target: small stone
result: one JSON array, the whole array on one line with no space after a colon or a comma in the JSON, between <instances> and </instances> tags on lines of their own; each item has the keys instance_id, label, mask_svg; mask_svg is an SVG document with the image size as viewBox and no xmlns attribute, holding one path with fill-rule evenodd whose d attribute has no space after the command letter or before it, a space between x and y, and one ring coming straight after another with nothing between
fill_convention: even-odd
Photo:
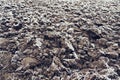
<instances>
[{"instance_id":1,"label":"small stone","mask_svg":"<svg viewBox=\"0 0 120 80\"><path fill-rule=\"evenodd\" d=\"M4 38L0 38L0 45L1 45L7 42L8 40Z\"/></svg>"},{"instance_id":2,"label":"small stone","mask_svg":"<svg viewBox=\"0 0 120 80\"><path fill-rule=\"evenodd\" d=\"M96 21L94 24L99 27L104 25L99 21Z\"/></svg>"},{"instance_id":3,"label":"small stone","mask_svg":"<svg viewBox=\"0 0 120 80\"><path fill-rule=\"evenodd\" d=\"M37 77L36 76L32 76L31 79L32 80L37 80Z\"/></svg>"},{"instance_id":4,"label":"small stone","mask_svg":"<svg viewBox=\"0 0 120 80\"><path fill-rule=\"evenodd\" d=\"M102 38L98 40L97 39L97 44L101 45L99 46L107 47L107 43L106 45L107 41L107 39L103 38Z\"/></svg>"},{"instance_id":5,"label":"small stone","mask_svg":"<svg viewBox=\"0 0 120 80\"><path fill-rule=\"evenodd\" d=\"M35 58L28 57L24 58L21 62L21 63L23 67L24 68L28 68L32 66L35 66L38 62Z\"/></svg>"},{"instance_id":6,"label":"small stone","mask_svg":"<svg viewBox=\"0 0 120 80\"><path fill-rule=\"evenodd\" d=\"M53 26L49 26L51 27L47 27L48 32L49 31L52 31L56 28Z\"/></svg>"},{"instance_id":7,"label":"small stone","mask_svg":"<svg viewBox=\"0 0 120 80\"><path fill-rule=\"evenodd\" d=\"M119 46L118 43L114 43L112 46L113 49L118 49Z\"/></svg>"},{"instance_id":8,"label":"small stone","mask_svg":"<svg viewBox=\"0 0 120 80\"><path fill-rule=\"evenodd\" d=\"M25 49L23 52L23 54L28 55L32 54L33 51L30 49Z\"/></svg>"},{"instance_id":9,"label":"small stone","mask_svg":"<svg viewBox=\"0 0 120 80\"><path fill-rule=\"evenodd\" d=\"M102 69L104 70L99 71L100 76L101 75L105 75L108 71L106 69Z\"/></svg>"},{"instance_id":10,"label":"small stone","mask_svg":"<svg viewBox=\"0 0 120 80\"><path fill-rule=\"evenodd\" d=\"M94 48L95 48L95 44L93 43L91 43L91 47Z\"/></svg>"},{"instance_id":11,"label":"small stone","mask_svg":"<svg viewBox=\"0 0 120 80\"><path fill-rule=\"evenodd\" d=\"M60 80L60 77L55 76L54 78L53 76L53 80Z\"/></svg>"},{"instance_id":12,"label":"small stone","mask_svg":"<svg viewBox=\"0 0 120 80\"><path fill-rule=\"evenodd\" d=\"M90 40L96 40L101 38L100 35L99 35L91 30L88 30L87 33L89 37Z\"/></svg>"},{"instance_id":13,"label":"small stone","mask_svg":"<svg viewBox=\"0 0 120 80\"><path fill-rule=\"evenodd\" d=\"M75 18L74 17L73 22L79 22L80 20L80 18Z\"/></svg>"},{"instance_id":14,"label":"small stone","mask_svg":"<svg viewBox=\"0 0 120 80\"><path fill-rule=\"evenodd\" d=\"M11 9L11 6L6 4L5 6L4 4L4 9L7 10L7 9Z\"/></svg>"},{"instance_id":15,"label":"small stone","mask_svg":"<svg viewBox=\"0 0 120 80\"><path fill-rule=\"evenodd\" d=\"M105 57L101 57L99 58L102 62L102 60L106 62L107 64L109 62L109 58Z\"/></svg>"},{"instance_id":16,"label":"small stone","mask_svg":"<svg viewBox=\"0 0 120 80\"><path fill-rule=\"evenodd\" d=\"M74 33L74 28L70 28L66 31L71 34L72 33Z\"/></svg>"},{"instance_id":17,"label":"small stone","mask_svg":"<svg viewBox=\"0 0 120 80\"><path fill-rule=\"evenodd\" d=\"M106 44L108 47L114 44L112 43L114 42L107 42Z\"/></svg>"},{"instance_id":18,"label":"small stone","mask_svg":"<svg viewBox=\"0 0 120 80\"><path fill-rule=\"evenodd\" d=\"M11 62L15 62L16 64L17 60L18 62L19 56L16 54L12 57Z\"/></svg>"},{"instance_id":19,"label":"small stone","mask_svg":"<svg viewBox=\"0 0 120 80\"><path fill-rule=\"evenodd\" d=\"M47 32L44 36L44 39L47 40L54 40L56 38L61 38L60 35L60 33L55 31L51 32Z\"/></svg>"},{"instance_id":20,"label":"small stone","mask_svg":"<svg viewBox=\"0 0 120 80\"><path fill-rule=\"evenodd\" d=\"M88 37L83 37L79 36L81 37L78 39L80 39L79 46L81 48L84 46L88 46L90 42L89 41Z\"/></svg>"},{"instance_id":21,"label":"small stone","mask_svg":"<svg viewBox=\"0 0 120 80\"><path fill-rule=\"evenodd\" d=\"M106 69L107 68L106 64L104 60L97 60L99 61L95 61L92 63L90 65L91 68L97 68L98 70L101 69Z\"/></svg>"},{"instance_id":22,"label":"small stone","mask_svg":"<svg viewBox=\"0 0 120 80\"><path fill-rule=\"evenodd\" d=\"M41 40L42 42L42 39L38 38L36 40L36 47L37 45L40 49L42 45L42 44Z\"/></svg>"},{"instance_id":23,"label":"small stone","mask_svg":"<svg viewBox=\"0 0 120 80\"><path fill-rule=\"evenodd\" d=\"M14 29L18 31L19 30L23 27L23 24L19 22L15 22L13 26Z\"/></svg>"},{"instance_id":24,"label":"small stone","mask_svg":"<svg viewBox=\"0 0 120 80\"><path fill-rule=\"evenodd\" d=\"M13 15L12 11L10 12L9 12L6 14L10 17L13 17Z\"/></svg>"},{"instance_id":25,"label":"small stone","mask_svg":"<svg viewBox=\"0 0 120 80\"><path fill-rule=\"evenodd\" d=\"M92 49L88 51L88 55L92 57L92 58L96 58L99 57L101 53L100 53L93 49Z\"/></svg>"},{"instance_id":26,"label":"small stone","mask_svg":"<svg viewBox=\"0 0 120 80\"><path fill-rule=\"evenodd\" d=\"M27 70L23 73L24 75L28 75L32 74L32 70L29 69Z\"/></svg>"},{"instance_id":27,"label":"small stone","mask_svg":"<svg viewBox=\"0 0 120 80\"><path fill-rule=\"evenodd\" d=\"M64 59L64 64L65 66L70 68L71 69L78 69L78 67L80 67L78 63L77 63L75 59Z\"/></svg>"},{"instance_id":28,"label":"small stone","mask_svg":"<svg viewBox=\"0 0 120 80\"><path fill-rule=\"evenodd\" d=\"M48 71L53 71L58 70L58 67L53 61L51 65L47 70Z\"/></svg>"},{"instance_id":29,"label":"small stone","mask_svg":"<svg viewBox=\"0 0 120 80\"><path fill-rule=\"evenodd\" d=\"M117 52L113 51L112 52L108 52L106 53L109 58L117 58L119 56Z\"/></svg>"}]
</instances>

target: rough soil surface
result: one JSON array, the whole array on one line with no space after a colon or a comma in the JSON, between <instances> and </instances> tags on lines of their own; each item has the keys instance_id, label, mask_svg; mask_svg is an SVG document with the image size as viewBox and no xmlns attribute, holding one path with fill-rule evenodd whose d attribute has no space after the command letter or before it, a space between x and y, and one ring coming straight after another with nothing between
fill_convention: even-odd
<instances>
[{"instance_id":1,"label":"rough soil surface","mask_svg":"<svg viewBox=\"0 0 120 80\"><path fill-rule=\"evenodd\" d=\"M120 4L119 0L114 2L112 1L106 2L102 0L101 1L89 0L71 2L59 1L55 1L47 2L47 0L41 1L34 0L34 1L24 1L12 3L8 2L0 1L0 80L120 80Z\"/></svg>"}]
</instances>

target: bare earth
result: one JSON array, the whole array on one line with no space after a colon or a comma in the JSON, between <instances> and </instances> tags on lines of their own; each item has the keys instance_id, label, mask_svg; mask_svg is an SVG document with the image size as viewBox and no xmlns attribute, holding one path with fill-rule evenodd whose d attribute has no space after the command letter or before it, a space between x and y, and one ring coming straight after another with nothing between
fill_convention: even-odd
<instances>
[{"instance_id":1,"label":"bare earth","mask_svg":"<svg viewBox=\"0 0 120 80\"><path fill-rule=\"evenodd\" d=\"M0 80L120 80L120 1L118 0L79 0L72 1L54 0L49 1L47 0L26 0L28 1L20 0L21 1L12 0L6 1L0 0Z\"/></svg>"}]
</instances>

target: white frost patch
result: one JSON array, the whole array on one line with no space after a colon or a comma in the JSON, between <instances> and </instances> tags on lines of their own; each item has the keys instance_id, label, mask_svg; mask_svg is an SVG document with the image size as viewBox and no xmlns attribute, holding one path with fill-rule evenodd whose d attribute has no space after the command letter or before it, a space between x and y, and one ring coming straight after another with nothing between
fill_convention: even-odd
<instances>
[{"instance_id":1,"label":"white frost patch","mask_svg":"<svg viewBox=\"0 0 120 80\"><path fill-rule=\"evenodd\" d=\"M37 38L36 41L36 47L37 45L40 49L42 44L41 41L42 39L41 38Z\"/></svg>"}]
</instances>

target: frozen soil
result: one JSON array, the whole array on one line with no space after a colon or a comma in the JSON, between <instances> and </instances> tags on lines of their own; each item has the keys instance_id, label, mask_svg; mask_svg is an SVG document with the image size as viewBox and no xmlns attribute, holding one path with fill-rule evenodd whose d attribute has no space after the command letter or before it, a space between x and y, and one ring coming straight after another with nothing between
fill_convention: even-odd
<instances>
[{"instance_id":1,"label":"frozen soil","mask_svg":"<svg viewBox=\"0 0 120 80\"><path fill-rule=\"evenodd\" d=\"M46 0L42 1L33 0L35 1L24 1L17 3L15 0L15 3L0 1L0 80L120 80L120 4L119 0L117 1L107 1L100 0L102 1L85 0L72 2L62 1L52 1L50 2Z\"/></svg>"}]
</instances>

